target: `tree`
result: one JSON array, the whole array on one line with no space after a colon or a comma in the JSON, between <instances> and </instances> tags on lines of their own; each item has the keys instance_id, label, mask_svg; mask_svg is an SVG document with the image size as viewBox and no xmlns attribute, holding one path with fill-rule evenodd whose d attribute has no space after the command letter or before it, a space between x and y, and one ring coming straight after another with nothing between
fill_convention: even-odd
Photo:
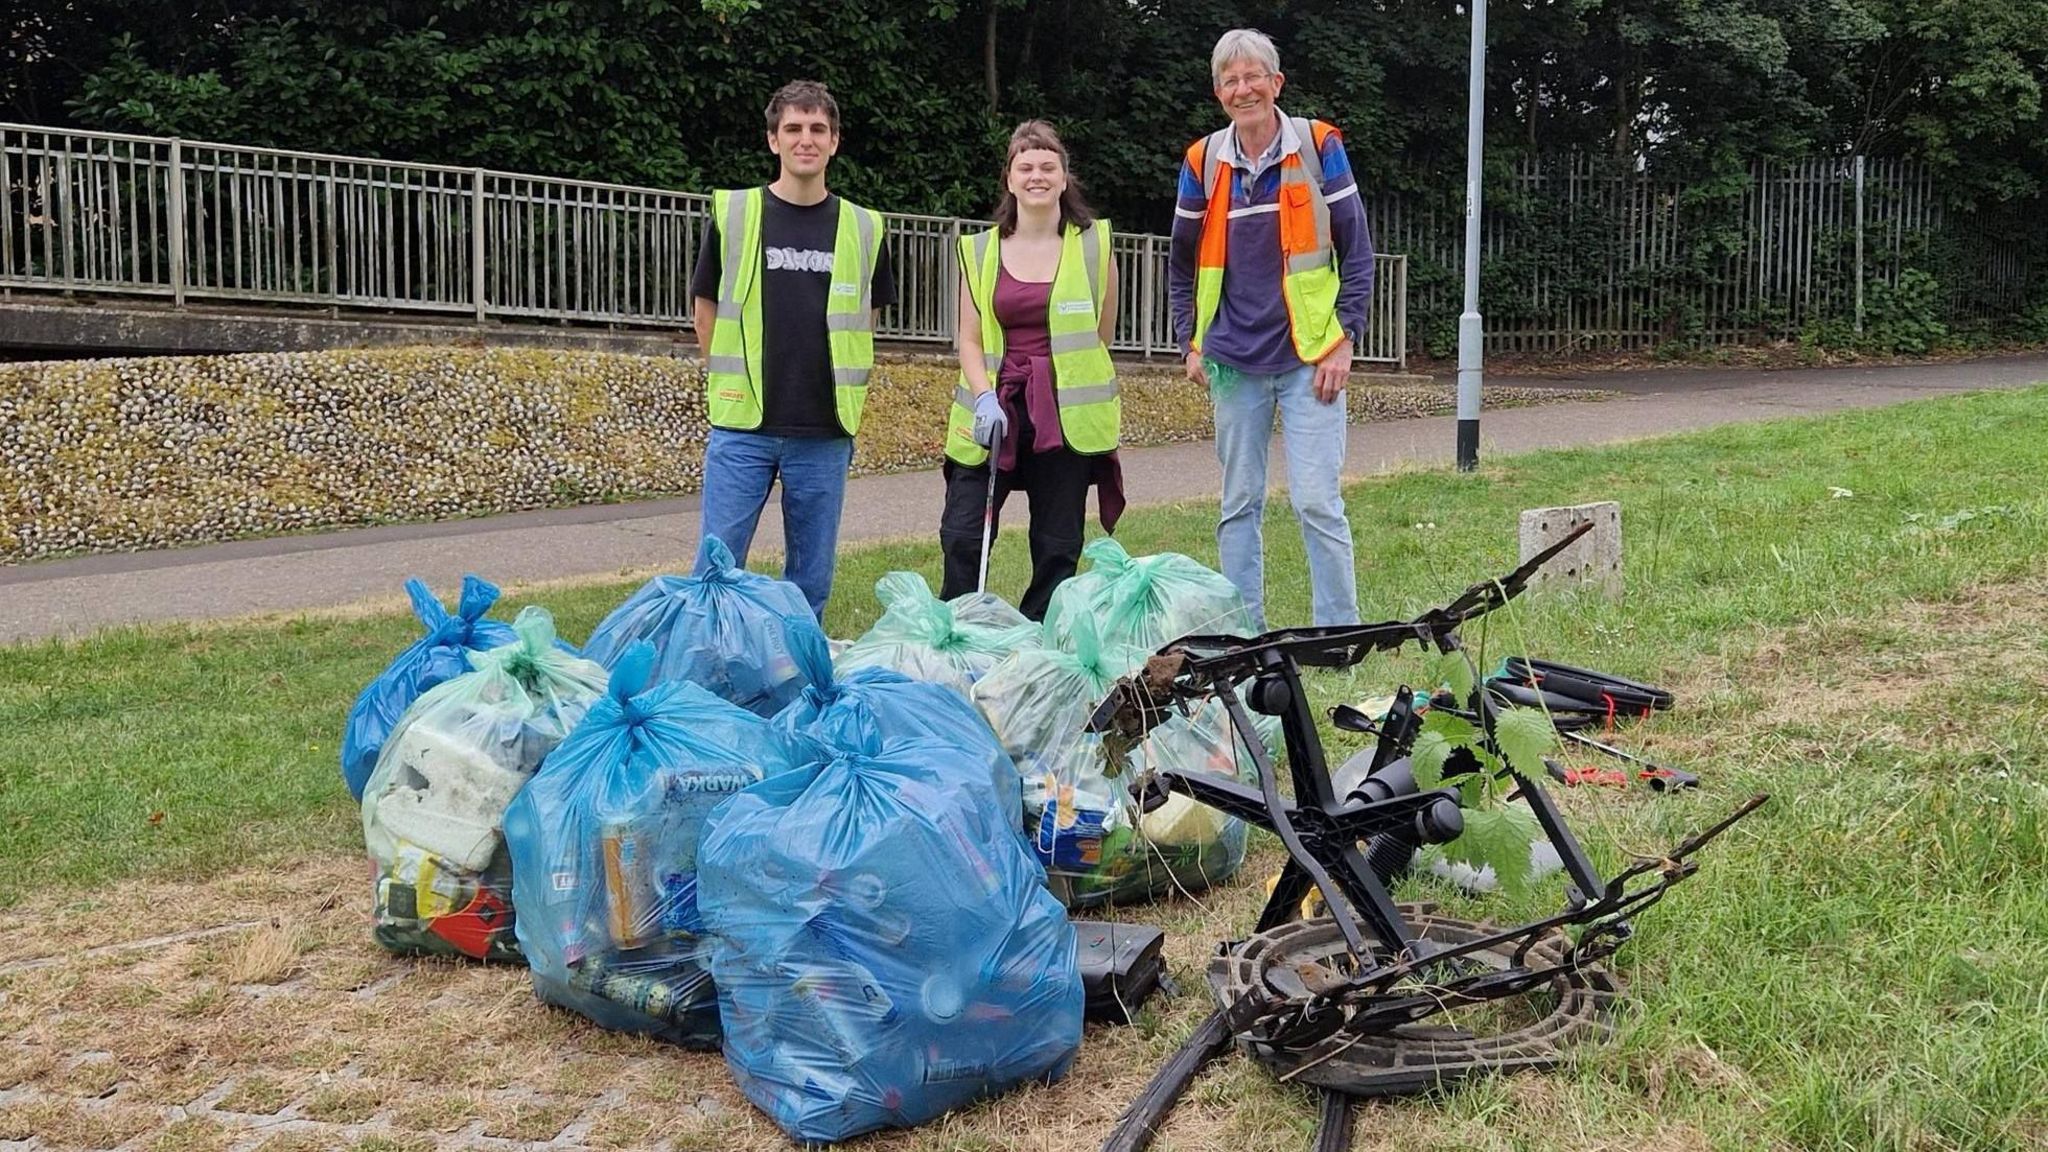
<instances>
[{"instance_id":1,"label":"tree","mask_svg":"<svg viewBox=\"0 0 2048 1152\"><path fill-rule=\"evenodd\" d=\"M847 125L838 183L850 193L902 210L979 216L993 206L1002 143L1017 120L1042 116L1058 125L1096 202L1123 227L1159 230L1169 225L1172 177L1186 143L1222 123L1209 88L1208 52L1225 28L1254 25L1280 43L1289 110L1337 122L1370 188L1451 188L1463 161L1468 11L1458 0L665 0L57 0L22 17L0 60L0 86L16 119L691 188L759 182L771 172L758 112L776 85L805 74L838 92ZM2036 194L2048 172L2040 118L2048 49L2047 0L1522 0L1489 8L1488 149L1496 157L1567 151L1602 153L1672 173L1724 178L1759 158L1860 151L1927 158L1956 177L1951 187L2001 198Z\"/></svg>"}]
</instances>

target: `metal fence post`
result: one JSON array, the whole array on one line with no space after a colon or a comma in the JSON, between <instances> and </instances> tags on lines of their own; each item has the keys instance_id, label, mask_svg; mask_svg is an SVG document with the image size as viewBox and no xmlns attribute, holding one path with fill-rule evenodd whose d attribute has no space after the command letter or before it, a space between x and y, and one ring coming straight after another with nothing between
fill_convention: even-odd
<instances>
[{"instance_id":1,"label":"metal fence post","mask_svg":"<svg viewBox=\"0 0 2048 1152\"><path fill-rule=\"evenodd\" d=\"M1864 330L1865 310L1864 296L1865 282L1864 251L1865 205L1865 157L1860 153L1854 157L1855 201L1855 304L1854 331L1860 335Z\"/></svg>"},{"instance_id":2,"label":"metal fence post","mask_svg":"<svg viewBox=\"0 0 2048 1152\"><path fill-rule=\"evenodd\" d=\"M939 261L943 281L940 293L944 315L938 318L937 331L952 341L957 344L959 307L958 291L962 273L958 263L959 243L962 233L961 219L954 218L949 221L947 246Z\"/></svg>"},{"instance_id":3,"label":"metal fence post","mask_svg":"<svg viewBox=\"0 0 2048 1152\"><path fill-rule=\"evenodd\" d=\"M472 203L469 223L472 235L471 253L472 267L472 290L476 321L481 324L487 319L485 259L486 255L485 202L484 188L485 172L481 167L471 170L472 188Z\"/></svg>"},{"instance_id":4,"label":"metal fence post","mask_svg":"<svg viewBox=\"0 0 2048 1152\"><path fill-rule=\"evenodd\" d=\"M323 188L325 252L327 270L329 305L334 306L341 296L340 277L340 207L337 195L337 184L334 165L329 163Z\"/></svg>"},{"instance_id":5,"label":"metal fence post","mask_svg":"<svg viewBox=\"0 0 2048 1152\"><path fill-rule=\"evenodd\" d=\"M1144 236L1140 282L1140 303L1139 324L1142 355L1149 361L1154 349L1157 282L1156 266L1156 236L1149 233Z\"/></svg>"},{"instance_id":6,"label":"metal fence post","mask_svg":"<svg viewBox=\"0 0 2048 1152\"><path fill-rule=\"evenodd\" d=\"M182 139L174 138L170 141L169 158L167 224L170 249L169 256L169 274L172 282L174 306L181 307L185 304L186 278L186 203L182 157Z\"/></svg>"},{"instance_id":7,"label":"metal fence post","mask_svg":"<svg viewBox=\"0 0 2048 1152\"><path fill-rule=\"evenodd\" d=\"M1396 299L1396 347L1397 367L1405 372L1408 362L1408 254L1400 254L1396 264L1396 277L1398 288Z\"/></svg>"}]
</instances>

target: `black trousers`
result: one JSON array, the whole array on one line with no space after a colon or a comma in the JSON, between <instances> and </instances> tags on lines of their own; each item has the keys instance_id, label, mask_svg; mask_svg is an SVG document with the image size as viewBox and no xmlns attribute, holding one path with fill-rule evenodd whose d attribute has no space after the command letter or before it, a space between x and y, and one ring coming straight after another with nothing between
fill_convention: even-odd
<instances>
[{"instance_id":1,"label":"black trousers","mask_svg":"<svg viewBox=\"0 0 2048 1152\"><path fill-rule=\"evenodd\" d=\"M1030 519L1028 537L1032 562L1032 579L1017 607L1029 620L1043 620L1055 587L1076 572L1084 539L1087 495L1096 461L1063 447L1046 452L1031 452L1025 439L1014 470L997 474L996 503L998 513L1011 492L1021 490L1028 495ZM944 561L943 600L975 591L979 570L982 534L992 460L974 469L949 461L945 464L946 497L940 532Z\"/></svg>"}]
</instances>

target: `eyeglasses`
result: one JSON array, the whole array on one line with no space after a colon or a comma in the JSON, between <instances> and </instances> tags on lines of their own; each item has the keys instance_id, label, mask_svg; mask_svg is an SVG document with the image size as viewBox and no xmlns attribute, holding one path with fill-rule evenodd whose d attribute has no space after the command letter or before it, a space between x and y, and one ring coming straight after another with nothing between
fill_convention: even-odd
<instances>
[{"instance_id":1,"label":"eyeglasses","mask_svg":"<svg viewBox=\"0 0 2048 1152\"><path fill-rule=\"evenodd\" d=\"M1219 91L1232 92L1262 85L1273 78L1274 73L1264 72L1226 76L1218 82Z\"/></svg>"}]
</instances>

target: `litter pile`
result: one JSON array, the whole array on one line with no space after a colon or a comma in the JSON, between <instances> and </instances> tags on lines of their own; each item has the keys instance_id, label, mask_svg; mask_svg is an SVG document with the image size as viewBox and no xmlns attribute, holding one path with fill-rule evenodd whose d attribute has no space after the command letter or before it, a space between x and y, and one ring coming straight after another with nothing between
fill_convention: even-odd
<instances>
[{"instance_id":1,"label":"litter pile","mask_svg":"<svg viewBox=\"0 0 2048 1152\"><path fill-rule=\"evenodd\" d=\"M470 575L464 578L457 614L449 615L422 580L409 580L405 586L415 613L427 633L401 653L361 692L348 715L341 750L343 776L352 796L359 802L385 741L409 705L427 690L468 671L466 651L483 651L515 641L516 636L506 624L482 618L499 598L499 588L480 578Z\"/></svg>"},{"instance_id":2,"label":"litter pile","mask_svg":"<svg viewBox=\"0 0 2048 1152\"><path fill-rule=\"evenodd\" d=\"M680 1045L712 1047L720 1037L697 896L697 849L707 816L726 798L793 765L771 723L685 680L652 681L656 650L647 641L635 641L621 653L607 692L513 804L504 821L515 877L531 878L514 889L519 937L540 999L571 1009L615 1030L648 1033Z\"/></svg>"},{"instance_id":3,"label":"litter pile","mask_svg":"<svg viewBox=\"0 0 2048 1152\"><path fill-rule=\"evenodd\" d=\"M806 684L788 649L784 618L809 615L808 603L796 586L739 568L730 550L713 536L702 542L691 576L656 576L600 622L586 646L589 657L609 666L636 640L647 640L654 646L658 679L691 681L739 706L764 717L772 716L800 693Z\"/></svg>"},{"instance_id":4,"label":"litter pile","mask_svg":"<svg viewBox=\"0 0 2048 1152\"><path fill-rule=\"evenodd\" d=\"M839 654L835 664L842 673L865 667L885 668L968 695L975 683L1011 651L1039 645L1038 627L998 597L985 593L970 593L950 601L938 600L923 577L907 572L891 572L877 581L876 594L885 611L870 631Z\"/></svg>"},{"instance_id":5,"label":"litter pile","mask_svg":"<svg viewBox=\"0 0 2048 1152\"><path fill-rule=\"evenodd\" d=\"M604 619L580 654L558 641L546 610L528 606L509 628L483 618L498 590L471 576L452 616L417 581L408 586L426 633L366 689L350 717L343 777L362 802L366 846L377 868L375 939L391 951L526 962L537 997L607 1027L697 1048L719 1046L743 1091L795 1140L820 1143L929 1120L980 1097L1064 1075L1081 1043L1083 1014L1125 1020L1159 979L1157 934L1135 946L1088 931L1086 951L1064 909L1196 891L1233 876L1245 857L1245 825L1179 794L1135 801L1132 786L1160 767L1256 780L1220 705L1174 717L1125 750L1085 732L1090 713L1114 682L1183 630L1244 630L1244 606L1225 580L1183 556L1131 557L1109 540L1089 547L1092 569L1063 587L1043 628L984 593L943 603L915 573L889 573L876 586L883 613L868 633L834 651L795 587L739 568L720 541L705 539L690 575L653 578Z\"/></svg>"},{"instance_id":6,"label":"litter pile","mask_svg":"<svg viewBox=\"0 0 2048 1152\"><path fill-rule=\"evenodd\" d=\"M539 766L604 691L605 669L557 647L553 621L544 608L527 607L512 625L513 642L466 656L473 670L443 682L411 702L385 742L361 797L365 843L377 870L375 929L378 942L400 954L432 953L518 960L512 929L512 870L502 834L504 812Z\"/></svg>"}]
</instances>

